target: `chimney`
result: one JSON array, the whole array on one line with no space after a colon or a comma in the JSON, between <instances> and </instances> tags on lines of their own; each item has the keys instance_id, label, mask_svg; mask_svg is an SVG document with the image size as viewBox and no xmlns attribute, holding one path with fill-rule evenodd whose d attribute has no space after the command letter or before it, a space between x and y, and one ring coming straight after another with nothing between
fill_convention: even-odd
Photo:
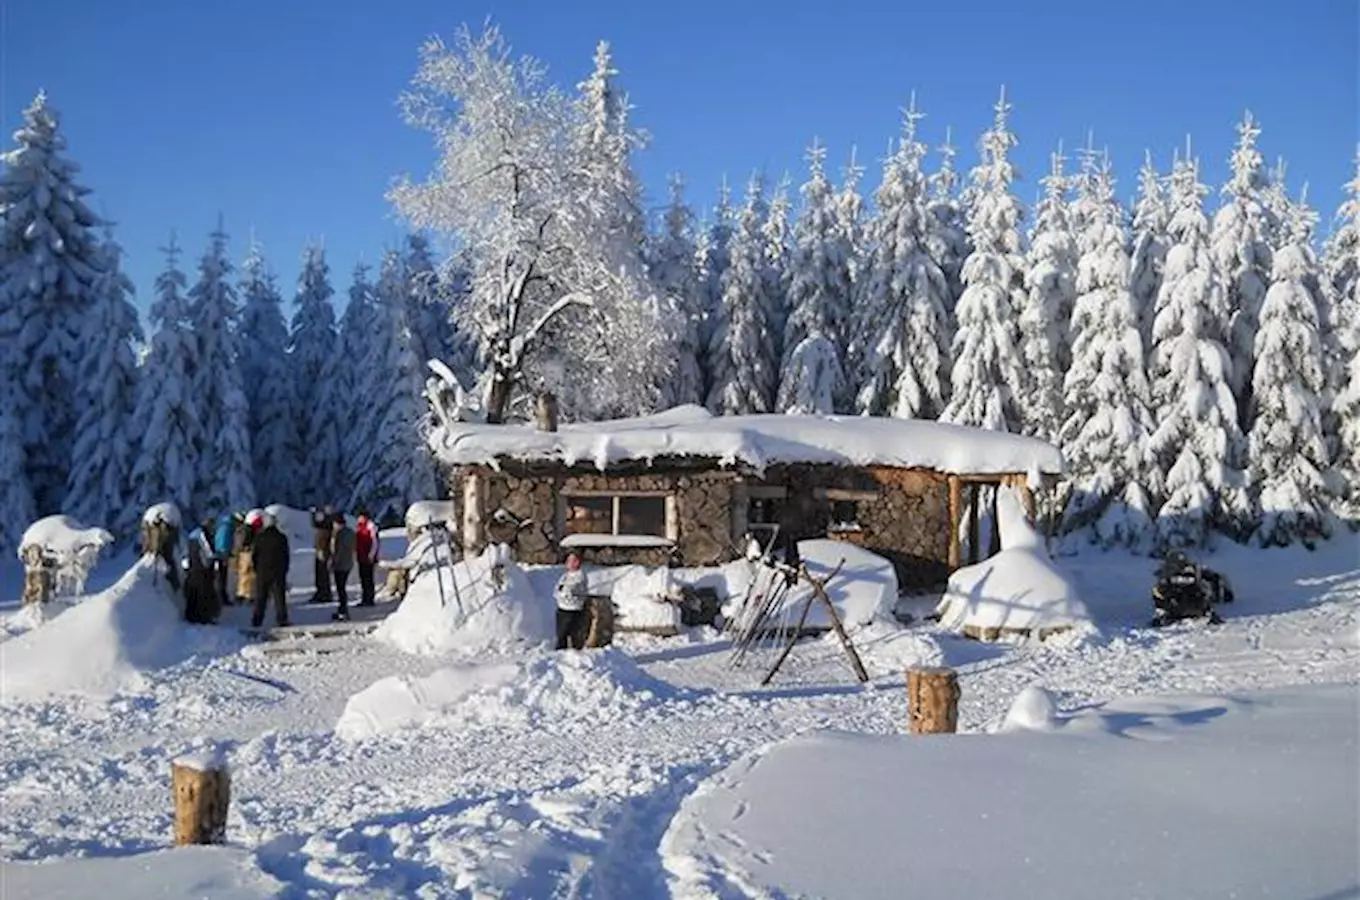
<instances>
[{"instance_id":1,"label":"chimney","mask_svg":"<svg viewBox=\"0 0 1360 900\"><path fill-rule=\"evenodd\" d=\"M537 429L546 432L556 432L558 428L559 408L556 396L552 392L544 391L537 394L535 400L535 416Z\"/></svg>"}]
</instances>

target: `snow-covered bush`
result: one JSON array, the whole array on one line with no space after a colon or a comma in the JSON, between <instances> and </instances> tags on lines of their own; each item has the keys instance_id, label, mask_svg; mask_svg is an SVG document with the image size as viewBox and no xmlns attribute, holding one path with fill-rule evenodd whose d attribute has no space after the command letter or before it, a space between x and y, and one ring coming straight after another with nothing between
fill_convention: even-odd
<instances>
[{"instance_id":1,"label":"snow-covered bush","mask_svg":"<svg viewBox=\"0 0 1360 900\"><path fill-rule=\"evenodd\" d=\"M103 549L113 543L113 536L103 528L85 526L65 514L44 518L32 524L25 532L20 541L19 555L22 560L28 547L39 547L45 561L49 561L53 568L53 596L59 598L83 595L88 577L98 562Z\"/></svg>"}]
</instances>

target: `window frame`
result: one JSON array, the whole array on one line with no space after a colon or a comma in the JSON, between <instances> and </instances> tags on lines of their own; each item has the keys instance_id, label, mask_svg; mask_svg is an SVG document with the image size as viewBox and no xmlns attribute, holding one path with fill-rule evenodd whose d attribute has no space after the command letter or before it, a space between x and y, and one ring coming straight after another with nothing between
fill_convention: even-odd
<instances>
[{"instance_id":1,"label":"window frame","mask_svg":"<svg viewBox=\"0 0 1360 900\"><path fill-rule=\"evenodd\" d=\"M594 535L600 538L621 537L652 538L674 542L678 541L678 508L675 494L669 491L649 490L564 490L560 494L563 511L563 539L579 535ZM620 531L620 500L627 498L662 499L662 534L650 534L632 531ZM597 499L606 498L611 499L610 532L574 532L568 530L569 519L565 516L575 498L584 499Z\"/></svg>"}]
</instances>

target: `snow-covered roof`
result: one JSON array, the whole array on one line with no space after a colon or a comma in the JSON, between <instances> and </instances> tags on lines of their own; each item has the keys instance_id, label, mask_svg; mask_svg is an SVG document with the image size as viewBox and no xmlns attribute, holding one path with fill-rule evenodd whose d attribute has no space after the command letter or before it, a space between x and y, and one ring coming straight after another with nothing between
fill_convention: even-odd
<instances>
[{"instance_id":1,"label":"snow-covered roof","mask_svg":"<svg viewBox=\"0 0 1360 900\"><path fill-rule=\"evenodd\" d=\"M1018 435L932 421L875 417L769 414L715 417L698 406L682 406L654 416L565 425L555 432L540 431L529 425L496 425L461 423L435 430L430 442L440 461L450 465L498 465L501 461L588 463L603 471L613 464L669 457L713 458L722 466L746 465L758 471L777 463L873 465L928 469L944 473L978 475L1025 473L1034 481L1040 475L1059 475L1064 471L1060 450L1044 441Z\"/></svg>"}]
</instances>

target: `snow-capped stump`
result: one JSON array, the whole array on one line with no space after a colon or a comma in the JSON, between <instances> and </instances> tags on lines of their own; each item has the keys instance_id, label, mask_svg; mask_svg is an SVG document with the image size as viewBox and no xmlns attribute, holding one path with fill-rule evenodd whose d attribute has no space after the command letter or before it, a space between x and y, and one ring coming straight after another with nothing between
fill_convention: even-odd
<instances>
[{"instance_id":1,"label":"snow-capped stump","mask_svg":"<svg viewBox=\"0 0 1360 900\"><path fill-rule=\"evenodd\" d=\"M82 594L89 574L96 564L103 548L113 543L113 536L103 528L85 526L67 515L55 515L38 520L26 530L20 541L19 556L25 566L24 603L45 602L54 597L68 597Z\"/></svg>"},{"instance_id":2,"label":"snow-capped stump","mask_svg":"<svg viewBox=\"0 0 1360 900\"><path fill-rule=\"evenodd\" d=\"M954 733L957 729L958 713L957 705L961 694L956 672L950 668L938 667L919 667L908 669L906 674L908 690L909 716L909 729L912 734Z\"/></svg>"},{"instance_id":3,"label":"snow-capped stump","mask_svg":"<svg viewBox=\"0 0 1360 900\"><path fill-rule=\"evenodd\" d=\"M174 503L164 502L149 507L143 514L140 541L141 554L154 556L164 561L168 569L167 576L173 586L178 587L178 568L175 558L175 551L182 526L182 519L180 511Z\"/></svg>"},{"instance_id":4,"label":"snow-capped stump","mask_svg":"<svg viewBox=\"0 0 1360 900\"><path fill-rule=\"evenodd\" d=\"M179 757L171 762L174 805L174 842L176 846L224 843L230 796L230 772L225 758L216 752Z\"/></svg>"}]
</instances>

